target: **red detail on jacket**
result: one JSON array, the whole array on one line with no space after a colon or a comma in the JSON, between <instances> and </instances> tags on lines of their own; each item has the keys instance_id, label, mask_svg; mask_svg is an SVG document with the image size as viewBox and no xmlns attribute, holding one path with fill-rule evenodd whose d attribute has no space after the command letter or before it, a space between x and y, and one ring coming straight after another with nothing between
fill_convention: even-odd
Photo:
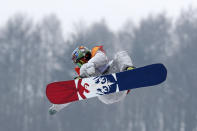
<instances>
[{"instance_id":1,"label":"red detail on jacket","mask_svg":"<svg viewBox=\"0 0 197 131\"><path fill-rule=\"evenodd\" d=\"M80 74L80 69L77 65L77 67L75 67L75 70L79 76Z\"/></svg>"}]
</instances>

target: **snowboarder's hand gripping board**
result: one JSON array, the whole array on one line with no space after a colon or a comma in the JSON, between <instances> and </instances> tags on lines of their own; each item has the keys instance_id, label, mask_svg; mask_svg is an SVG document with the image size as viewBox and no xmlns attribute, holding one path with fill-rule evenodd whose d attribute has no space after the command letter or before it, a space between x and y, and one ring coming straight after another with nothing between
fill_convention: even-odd
<instances>
[{"instance_id":1,"label":"snowboarder's hand gripping board","mask_svg":"<svg viewBox=\"0 0 197 131\"><path fill-rule=\"evenodd\" d=\"M67 81L56 82L48 84L46 89L46 93L47 97L51 103L58 104L63 104L94 97L98 96L112 93L131 89L145 87L149 86L153 86L161 83L166 80L167 75L167 71L164 65L162 64L153 64L148 66L137 68L132 70L116 73L112 73L114 74L86 78Z\"/></svg>"}]
</instances>

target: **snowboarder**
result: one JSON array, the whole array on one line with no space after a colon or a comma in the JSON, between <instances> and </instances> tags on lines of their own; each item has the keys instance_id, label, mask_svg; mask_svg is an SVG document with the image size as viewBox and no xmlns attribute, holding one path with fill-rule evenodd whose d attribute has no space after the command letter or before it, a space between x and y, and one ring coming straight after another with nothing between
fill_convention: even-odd
<instances>
[{"instance_id":1,"label":"snowboarder","mask_svg":"<svg viewBox=\"0 0 197 131\"><path fill-rule=\"evenodd\" d=\"M113 73L122 71L134 69L135 68L132 63L131 59L126 51L122 51L115 54L115 56L114 60L110 61L109 61L103 48L103 46L96 46L90 50L86 47L82 46L78 46L73 52L72 55L72 59L75 65L77 65L77 67L75 69L78 75L78 76L74 78L77 79L87 77L96 76L100 75ZM107 95L99 96L98 99L104 103L107 104L111 104L120 101L125 98L126 95L128 94L129 90L128 91L124 91ZM49 112L52 115L59 111L70 104L70 103L66 104L54 104L50 107Z\"/></svg>"}]
</instances>

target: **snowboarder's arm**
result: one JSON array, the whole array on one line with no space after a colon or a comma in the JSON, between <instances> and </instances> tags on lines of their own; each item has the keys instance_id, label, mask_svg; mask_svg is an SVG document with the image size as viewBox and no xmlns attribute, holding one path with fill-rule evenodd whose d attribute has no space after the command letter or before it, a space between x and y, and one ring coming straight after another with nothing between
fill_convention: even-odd
<instances>
[{"instance_id":1,"label":"snowboarder's arm","mask_svg":"<svg viewBox=\"0 0 197 131\"><path fill-rule=\"evenodd\" d=\"M107 64L108 63L108 59L105 53L101 51L97 51L97 52L94 57L93 57L87 62L90 63L94 63L96 69L97 68Z\"/></svg>"},{"instance_id":2,"label":"snowboarder's arm","mask_svg":"<svg viewBox=\"0 0 197 131\"><path fill-rule=\"evenodd\" d=\"M93 57L88 61L89 62L83 65L82 66L80 69L80 76L85 77L90 76L94 74L95 74L95 69L107 64L108 63L108 59L106 55L101 51L97 51L97 52L94 57Z\"/></svg>"}]
</instances>

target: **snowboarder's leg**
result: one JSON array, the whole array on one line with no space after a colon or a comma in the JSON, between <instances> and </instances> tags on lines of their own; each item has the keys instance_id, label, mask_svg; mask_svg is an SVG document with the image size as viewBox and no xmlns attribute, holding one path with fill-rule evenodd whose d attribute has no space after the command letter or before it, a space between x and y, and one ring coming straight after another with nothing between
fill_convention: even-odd
<instances>
[{"instance_id":1,"label":"snowboarder's leg","mask_svg":"<svg viewBox=\"0 0 197 131\"><path fill-rule=\"evenodd\" d=\"M118 52L115 57L115 60L117 64L119 69L121 70L119 71L131 70L136 68L134 67L131 59L131 58L126 51L120 51L122 52ZM130 91L129 89L127 92L127 95Z\"/></svg>"},{"instance_id":2,"label":"snowboarder's leg","mask_svg":"<svg viewBox=\"0 0 197 131\"><path fill-rule=\"evenodd\" d=\"M53 115L57 112L58 112L70 104L71 103L66 103L68 104L53 104L49 109L49 114L52 115Z\"/></svg>"},{"instance_id":3,"label":"snowboarder's leg","mask_svg":"<svg viewBox=\"0 0 197 131\"><path fill-rule=\"evenodd\" d=\"M120 51L122 52L118 52L115 56L115 59L113 60L115 60L120 71L130 70L128 69L134 67L132 62L131 58L126 51Z\"/></svg>"},{"instance_id":4,"label":"snowboarder's leg","mask_svg":"<svg viewBox=\"0 0 197 131\"><path fill-rule=\"evenodd\" d=\"M118 52L115 56L114 62L115 62L117 67L116 69L118 68L119 71L131 70L135 68L133 65L132 61L130 57L126 51L120 51L122 52ZM124 91L111 94L107 95L101 96L98 97L99 100L106 104L111 104L117 102L118 102L124 99L129 92L129 89L128 91ZM114 73L112 70L110 73Z\"/></svg>"}]
</instances>

